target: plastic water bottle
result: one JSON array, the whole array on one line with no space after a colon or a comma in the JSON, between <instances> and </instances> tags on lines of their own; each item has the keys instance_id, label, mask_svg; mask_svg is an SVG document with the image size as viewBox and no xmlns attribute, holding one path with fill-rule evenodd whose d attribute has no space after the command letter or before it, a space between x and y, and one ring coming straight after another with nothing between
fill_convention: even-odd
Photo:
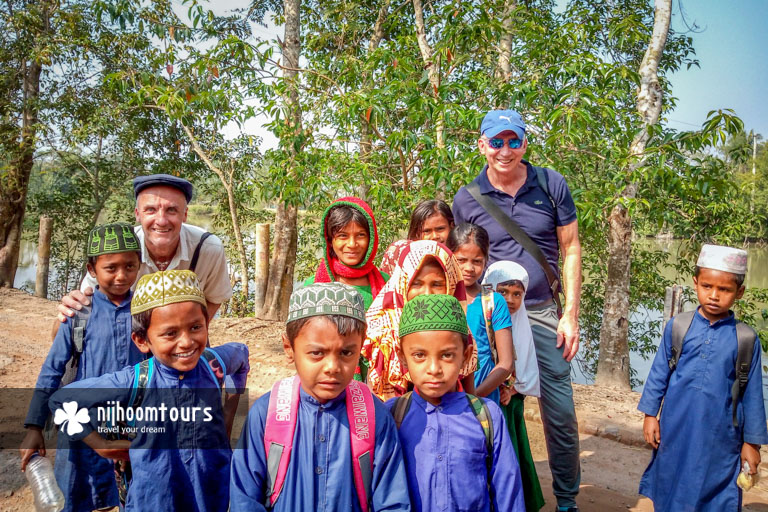
<instances>
[{"instance_id":1,"label":"plastic water bottle","mask_svg":"<svg viewBox=\"0 0 768 512\"><path fill-rule=\"evenodd\" d=\"M35 454L30 460L27 465L25 473L28 482L32 490L34 497L35 508L37 512L59 512L64 508L65 500L63 495L55 479L52 464L48 458Z\"/></svg>"}]
</instances>

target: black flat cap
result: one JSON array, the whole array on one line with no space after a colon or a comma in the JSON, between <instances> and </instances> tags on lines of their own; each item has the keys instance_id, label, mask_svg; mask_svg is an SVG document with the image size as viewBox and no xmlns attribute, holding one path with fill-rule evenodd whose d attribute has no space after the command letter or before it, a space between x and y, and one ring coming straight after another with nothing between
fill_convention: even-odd
<instances>
[{"instance_id":1,"label":"black flat cap","mask_svg":"<svg viewBox=\"0 0 768 512\"><path fill-rule=\"evenodd\" d=\"M191 201L194 189L193 185L188 181L182 178L166 174L154 174L136 177L133 181L134 195L136 199L140 192L147 188L155 186L169 186L180 190L185 196L187 203Z\"/></svg>"}]
</instances>

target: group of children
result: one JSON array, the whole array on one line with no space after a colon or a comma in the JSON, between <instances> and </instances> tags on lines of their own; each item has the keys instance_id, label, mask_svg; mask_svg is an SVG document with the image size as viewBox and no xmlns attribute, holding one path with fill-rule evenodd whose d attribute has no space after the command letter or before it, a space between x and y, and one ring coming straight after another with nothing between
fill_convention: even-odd
<instances>
[{"instance_id":1,"label":"group of children","mask_svg":"<svg viewBox=\"0 0 768 512\"><path fill-rule=\"evenodd\" d=\"M524 396L540 396L539 371L524 302L529 274L516 262L500 261L488 266L489 240L486 230L473 224L454 225L450 208L441 201L422 201L413 212L407 240L395 242L387 249L381 269L374 264L379 242L374 214L364 201L349 196L332 203L322 216L323 256L314 275L291 295L283 346L298 375L278 382L252 405L234 452L228 446L232 415L249 370L247 346L235 343L208 348L206 303L193 272L178 270L144 275L131 293L141 255L130 226L110 225L96 228L89 239L88 270L99 282L85 333L74 336L76 319L60 328L41 372L25 426L29 430L21 451L23 469L34 452L46 455L42 432L51 412L74 400L87 409L118 401L133 408L160 406L157 390L172 391L174 406L210 406L210 419L171 427L179 446L162 445L149 433L140 433L133 439L103 437L94 419L73 435L60 434L55 476L67 499L66 511L105 510L124 503L125 510L362 510L425 510L538 511L544 503L523 420ZM702 304L679 344L672 341L672 323L668 324L639 408L647 414L644 432L655 450L640 490L661 510L736 510L742 497L734 482L745 460L756 472L760 445L768 442L759 370L759 339L748 338L754 353L747 373L735 367L736 323L729 309L742 294L746 260L728 248L726 267L714 256L701 258L694 282ZM700 465L706 479L686 465L717 444L716 459ZM703 420L733 407L733 416L711 424ZM663 398L666 403L660 425L656 418ZM728 386L745 381L737 396ZM690 387L702 397L689 404ZM702 418L691 428L690 410ZM728 471L712 472L715 462Z\"/></svg>"}]
</instances>

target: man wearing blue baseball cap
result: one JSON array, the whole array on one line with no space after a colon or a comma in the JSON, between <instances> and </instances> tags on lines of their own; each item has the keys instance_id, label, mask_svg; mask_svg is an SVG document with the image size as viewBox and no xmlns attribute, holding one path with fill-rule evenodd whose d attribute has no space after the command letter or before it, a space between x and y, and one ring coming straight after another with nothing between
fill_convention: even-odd
<instances>
[{"instance_id":1,"label":"man wearing blue baseball cap","mask_svg":"<svg viewBox=\"0 0 768 512\"><path fill-rule=\"evenodd\" d=\"M527 148L526 125L519 113L513 110L494 110L487 113L481 125L478 147L486 162L482 171L471 183L461 188L454 197L453 210L456 224L468 222L482 226L489 232L490 241L489 263L506 260L520 263L528 272L531 281L524 297L532 329L541 379L541 396L539 400L558 511L578 511L575 499L579 489L580 475L578 431L570 375L570 362L580 347L578 321L581 290L581 248L579 240L576 208L564 176L551 169L533 166L523 158ZM564 292L565 300L561 308L560 291ZM558 263L561 256L563 261L561 275Z\"/></svg>"},{"instance_id":2,"label":"man wearing blue baseball cap","mask_svg":"<svg viewBox=\"0 0 768 512\"><path fill-rule=\"evenodd\" d=\"M193 184L182 178L166 174L155 174L136 177L133 181L134 195L136 200L135 217L138 224L134 229L141 246L142 260L137 279L146 274L162 270L192 270L196 273L207 302L208 315L212 318L222 303L232 297L232 288L228 272L224 248L221 240L203 229L186 223L189 203L194 193ZM79 289L65 296L59 306L59 319L63 322L66 316L73 316L79 304L87 305L89 301L86 296L91 294L96 281L86 274Z\"/></svg>"}]
</instances>

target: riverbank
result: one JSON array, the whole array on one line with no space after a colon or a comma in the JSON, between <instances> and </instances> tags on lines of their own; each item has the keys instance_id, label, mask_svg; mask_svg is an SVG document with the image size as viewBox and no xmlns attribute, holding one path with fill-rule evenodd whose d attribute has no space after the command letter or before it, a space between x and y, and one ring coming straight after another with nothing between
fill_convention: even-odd
<instances>
[{"instance_id":1,"label":"riverbank","mask_svg":"<svg viewBox=\"0 0 768 512\"><path fill-rule=\"evenodd\" d=\"M582 486L578 504L584 512L653 511L650 501L637 495L637 485L651 453L642 440L642 414L635 409L639 394L582 385L573 385L581 434ZM0 288L0 388L34 387L37 374L49 348L52 320L55 316L55 303L34 297L20 291ZM275 380L293 374L293 367L286 362L280 342L281 324L253 319L226 318L213 320L209 334L213 345L235 340L249 345L251 371L248 379L249 401L254 400L269 389ZM26 512L32 508L31 494L19 467L17 450L0 450L0 511ZM546 511L554 505L543 433L536 399L526 399L526 412L530 442L547 502ZM762 481L758 488L745 494L745 510L768 512L768 467L764 462L762 470ZM768 462L768 451L764 448L762 458ZM27 404L18 404L18 409L26 409Z\"/></svg>"}]
</instances>

